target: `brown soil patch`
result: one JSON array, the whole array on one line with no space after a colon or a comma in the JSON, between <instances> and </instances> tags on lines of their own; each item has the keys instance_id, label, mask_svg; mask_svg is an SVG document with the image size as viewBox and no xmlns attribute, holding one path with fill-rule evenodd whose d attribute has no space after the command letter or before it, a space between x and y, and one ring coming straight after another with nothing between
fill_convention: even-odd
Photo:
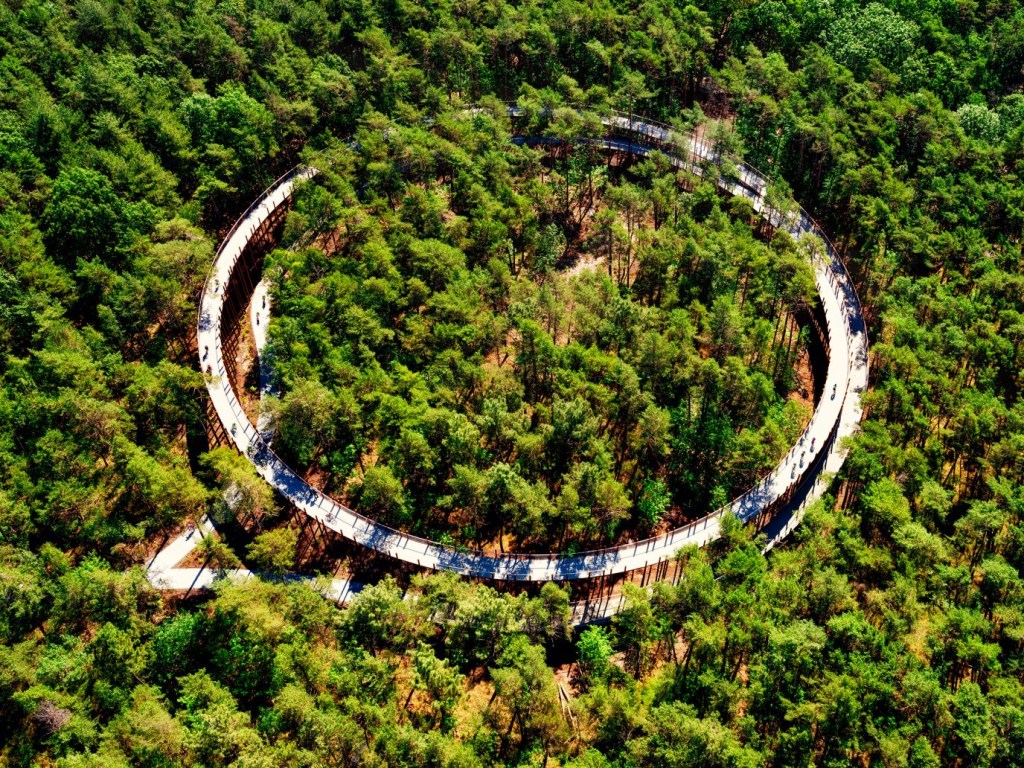
<instances>
[{"instance_id":1,"label":"brown soil patch","mask_svg":"<svg viewBox=\"0 0 1024 768\"><path fill-rule=\"evenodd\" d=\"M483 725L487 710L494 696L494 686L488 679L473 683L472 681L455 711L456 723L454 730L454 736L460 740L470 740Z\"/></svg>"},{"instance_id":2,"label":"brown soil patch","mask_svg":"<svg viewBox=\"0 0 1024 768\"><path fill-rule=\"evenodd\" d=\"M256 350L250 319L251 300L247 303L240 320L239 336L235 357L236 370L241 381L234 382L239 402L250 423L257 424L260 410L260 395L258 383L259 373L258 357Z\"/></svg>"},{"instance_id":3,"label":"brown soil patch","mask_svg":"<svg viewBox=\"0 0 1024 768\"><path fill-rule=\"evenodd\" d=\"M314 464L303 476L306 481L315 488L321 491L325 489L330 478L330 474L314 463Z\"/></svg>"},{"instance_id":4,"label":"brown soil patch","mask_svg":"<svg viewBox=\"0 0 1024 768\"><path fill-rule=\"evenodd\" d=\"M520 334L517 329L513 328L507 332L503 343L494 349L485 356L483 367L486 373L490 374L492 380L495 369L500 369L515 362L515 346L520 338Z\"/></svg>"},{"instance_id":5,"label":"brown soil patch","mask_svg":"<svg viewBox=\"0 0 1024 768\"><path fill-rule=\"evenodd\" d=\"M815 386L808 348L804 347L800 349L794 364L794 370L797 382L795 389L788 394L787 399L798 402L807 406L812 412L815 406L814 397Z\"/></svg>"},{"instance_id":6,"label":"brown soil patch","mask_svg":"<svg viewBox=\"0 0 1024 768\"><path fill-rule=\"evenodd\" d=\"M737 678L745 690L749 683L749 669L746 663L742 663L739 668ZM738 703L736 714L736 719L740 719L744 717L747 712L750 701L744 696Z\"/></svg>"}]
</instances>

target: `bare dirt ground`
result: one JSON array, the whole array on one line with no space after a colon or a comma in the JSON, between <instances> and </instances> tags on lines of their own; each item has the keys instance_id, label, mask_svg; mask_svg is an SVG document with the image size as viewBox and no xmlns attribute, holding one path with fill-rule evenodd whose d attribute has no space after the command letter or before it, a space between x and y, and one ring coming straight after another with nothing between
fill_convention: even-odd
<instances>
[{"instance_id":1,"label":"bare dirt ground","mask_svg":"<svg viewBox=\"0 0 1024 768\"><path fill-rule=\"evenodd\" d=\"M590 254L581 254L574 265L561 273L566 279L571 279L581 274L586 271L596 271L604 269L605 258L601 256L597 256Z\"/></svg>"},{"instance_id":2,"label":"bare dirt ground","mask_svg":"<svg viewBox=\"0 0 1024 768\"><path fill-rule=\"evenodd\" d=\"M250 422L254 424L258 422L260 403L260 395L258 387L258 362L252 329L249 322L251 301L249 302L240 316L239 340L236 351L235 360L236 368L242 381L235 383L236 394L243 409ZM257 384L253 385L254 377Z\"/></svg>"},{"instance_id":3,"label":"bare dirt ground","mask_svg":"<svg viewBox=\"0 0 1024 768\"><path fill-rule=\"evenodd\" d=\"M788 394L787 399L806 405L812 411L814 407L814 379L808 350L805 348L800 350L794 366L797 382L795 389Z\"/></svg>"}]
</instances>

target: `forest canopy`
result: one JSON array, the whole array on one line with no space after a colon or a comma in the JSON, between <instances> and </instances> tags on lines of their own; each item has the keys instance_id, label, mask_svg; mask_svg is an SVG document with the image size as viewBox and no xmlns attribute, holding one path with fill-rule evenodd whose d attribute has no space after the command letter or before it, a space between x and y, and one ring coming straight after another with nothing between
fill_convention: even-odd
<instances>
[{"instance_id":1,"label":"forest canopy","mask_svg":"<svg viewBox=\"0 0 1024 768\"><path fill-rule=\"evenodd\" d=\"M1024 584L1021 579L1024 532L1024 263L1024 9L1012 2L554 0L411 3L406 0L6 1L0 4L0 763L22 766L221 765L555 766L1016 766L1024 753ZM728 521L723 539L705 552L683 552L680 582L625 590L623 609L610 624L569 632L565 611L572 596L554 584L520 597L443 576L376 584L342 610L304 586L255 580L187 601L151 588L142 569L155 548L201 514L224 509L223 481L243 488L253 509L274 504L229 453L207 452L205 387L193 343L197 296L220 236L269 182L298 162L331 155L335 177L306 188L286 231L288 245L349 209L374 212L365 241L322 259L315 241L276 256L281 317L301 317L313 285L363 283L358 299L369 331L385 331L373 303L455 312L494 299L466 291L507 279L544 333L544 263L572 233L488 185L489 173L531 153L511 149L497 126L469 125L464 137L500 152L475 155L467 168L481 175L455 201L432 188L444 169L409 176L445 136L422 125L495 98L573 112L611 107L705 132L806 206L838 245L866 309L873 361L864 419L843 471L786 545L765 555L754 532ZM699 187L684 192L678 218L653 226L660 174L611 173L601 207L632 184L651 195L651 242L672 238L671 259L715 253L725 279L700 304L739 308L742 265L771 273L788 249L751 238L747 212ZM714 326L671 284L595 275L576 282L657 317L651 329L666 337L674 307L714 361ZM363 409L343 393L355 362L341 359L336 380L293 348L282 353L283 399L321 383L342 408ZM361 500L405 515L410 476L397 463L360 481ZM495 229L451 229L474 205L470 193L504 226L537 218L537 229L508 249L488 252ZM347 478L349 435L323 434L311 448L292 440L293 457ZM252 557L282 569L288 533L235 552L222 540L206 547L225 562ZM422 269L419 305L391 279L388 263ZM455 313L447 346L463 355L481 330ZM777 399L792 391L751 361L732 351ZM360 134L374 152L346 157L340 143ZM357 168L372 183L373 197L354 194ZM639 511L644 490L620 479ZM701 292L700 275L685 273L684 290ZM413 416L425 429L438 401ZM748 345L758 321L740 316ZM769 407L752 431L779 420ZM394 148L409 148L397 177ZM360 273L377 256L384 274Z\"/></svg>"}]
</instances>

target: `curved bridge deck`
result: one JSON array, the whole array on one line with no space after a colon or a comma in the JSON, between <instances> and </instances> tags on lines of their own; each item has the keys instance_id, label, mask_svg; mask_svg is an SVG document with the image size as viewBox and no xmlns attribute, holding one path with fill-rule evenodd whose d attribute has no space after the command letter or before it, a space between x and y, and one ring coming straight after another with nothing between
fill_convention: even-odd
<instances>
[{"instance_id":1,"label":"curved bridge deck","mask_svg":"<svg viewBox=\"0 0 1024 768\"><path fill-rule=\"evenodd\" d=\"M754 208L767 222L799 239L809 236L820 238L811 263L827 327L829 358L824 393L804 433L782 462L759 483L726 506L686 526L648 539L572 556L527 554L521 555L461 551L389 528L344 506L310 485L274 453L245 413L233 389L224 350L226 295L232 274L252 238L290 198L297 183L316 175L313 168L298 168L282 177L248 208L222 243L200 300L199 344L213 407L237 449L251 460L260 475L295 506L343 537L417 567L450 571L484 579L522 581L569 581L627 573L670 560L684 545L704 545L718 537L722 516L730 512L745 521L760 520L772 546L786 536L800 520L805 505L825 492L824 476L839 470L846 455L840 441L856 431L861 415L860 395L867 385L868 349L863 317L853 284L834 247L803 208L783 214L769 209L766 199L769 181L750 166L742 165L733 179L722 176L714 179L721 190L750 199ZM609 148L643 155L657 149L668 155L675 166L699 174L718 173L715 147L652 122L612 115L603 120L610 135L596 141ZM509 116L518 117L518 109L509 107Z\"/></svg>"}]
</instances>

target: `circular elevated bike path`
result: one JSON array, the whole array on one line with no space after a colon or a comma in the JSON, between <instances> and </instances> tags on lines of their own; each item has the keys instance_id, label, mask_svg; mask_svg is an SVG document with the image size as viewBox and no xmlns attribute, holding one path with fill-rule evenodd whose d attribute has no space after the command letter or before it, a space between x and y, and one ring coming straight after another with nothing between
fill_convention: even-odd
<instances>
[{"instance_id":1,"label":"circular elevated bike path","mask_svg":"<svg viewBox=\"0 0 1024 768\"><path fill-rule=\"evenodd\" d=\"M221 244L200 300L198 342L207 376L208 389L216 414L238 450L249 458L258 473L292 504L333 531L357 543L418 567L450 571L478 578L519 581L568 581L608 576L646 568L670 559L685 545L703 546L718 537L722 517L730 513L747 522L768 510L775 513L764 527L769 548L786 536L799 521L807 504L824 494L828 478L841 467L846 454L841 440L857 431L861 415L860 396L868 382L868 346L863 316L851 279L833 245L802 207L783 212L771 209L765 197L770 181L747 164L739 164L731 176L718 175L719 156L713 145L651 121L614 114L601 119L609 135L588 141L643 156L659 148L676 167L702 175L713 174L720 190L747 198L758 214L796 239L815 237L811 260L827 331L828 366L822 396L804 432L782 462L758 484L718 510L683 527L646 539L579 554L514 554L460 550L390 528L339 503L305 481L273 452L266 437L249 421L228 379L224 361L222 318L231 274L253 236L278 208L288 203L297 184L316 175L315 168L299 167L279 179L246 210ZM509 107L509 117L518 117L518 109ZM533 138L530 143L544 143L552 140ZM261 348L266 334L257 334Z\"/></svg>"}]
</instances>

